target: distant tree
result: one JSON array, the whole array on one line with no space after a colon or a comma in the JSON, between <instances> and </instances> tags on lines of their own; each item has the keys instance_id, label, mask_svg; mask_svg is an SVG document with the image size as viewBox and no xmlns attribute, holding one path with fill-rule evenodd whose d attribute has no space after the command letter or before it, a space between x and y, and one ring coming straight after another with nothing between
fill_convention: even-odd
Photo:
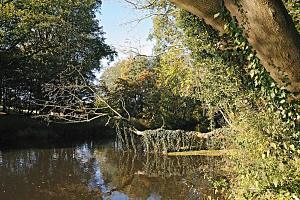
<instances>
[{"instance_id":1,"label":"distant tree","mask_svg":"<svg viewBox=\"0 0 300 200\"><path fill-rule=\"evenodd\" d=\"M109 104L115 108L123 116L138 119L144 126L144 128L149 128L158 127L164 124L167 128L187 128L192 129L205 118L205 112L203 112L200 101L192 97L182 95L178 90L178 85L182 85L182 89L189 85L184 82L189 72L188 68L181 68L183 64L180 59L173 57L173 65L169 65L164 58L158 59L151 59L137 56L128 58L117 63L113 66L105 70L102 76L103 86L101 92L104 96ZM177 73L176 68L182 73ZM174 56L171 52L168 56Z\"/></svg>"}]
</instances>

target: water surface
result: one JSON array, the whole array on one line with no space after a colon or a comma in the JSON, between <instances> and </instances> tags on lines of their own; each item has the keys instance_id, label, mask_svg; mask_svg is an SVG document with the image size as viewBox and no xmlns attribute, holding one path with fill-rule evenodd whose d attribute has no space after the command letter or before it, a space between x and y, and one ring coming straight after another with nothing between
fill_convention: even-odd
<instances>
[{"instance_id":1,"label":"water surface","mask_svg":"<svg viewBox=\"0 0 300 200\"><path fill-rule=\"evenodd\" d=\"M151 200L162 199L207 199L210 195L214 200L216 197L212 188L212 183L211 178L215 179L221 176L214 170L218 167L218 160L213 158L201 157L174 157L156 156L152 154L135 154L131 152L124 152L119 150L114 142L97 143L93 142L87 142L82 144L72 145L64 145L64 147L30 148L11 150L4 150L0 151L0 200L89 200L112 199L120 200L131 199L147 199Z\"/></svg>"}]
</instances>

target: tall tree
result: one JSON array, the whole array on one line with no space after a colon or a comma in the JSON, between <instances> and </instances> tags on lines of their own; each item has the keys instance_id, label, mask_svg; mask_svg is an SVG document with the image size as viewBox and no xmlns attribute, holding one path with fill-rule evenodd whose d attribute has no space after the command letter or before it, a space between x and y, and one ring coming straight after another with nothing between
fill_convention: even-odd
<instances>
[{"instance_id":1,"label":"tall tree","mask_svg":"<svg viewBox=\"0 0 300 200\"><path fill-rule=\"evenodd\" d=\"M57 83L63 79L75 83L82 81L82 76L89 81L93 78L93 70L99 69L101 65L100 60L104 58L112 59L114 52L105 42L103 35L105 35L96 18L96 12L98 12L102 2L98 0L71 1L67 0L36 0L6 1L0 2L0 73L1 93L4 100L6 95L7 91L24 93L18 98L25 99L43 99L44 95L42 91L43 86L47 83Z\"/></svg>"}]
</instances>

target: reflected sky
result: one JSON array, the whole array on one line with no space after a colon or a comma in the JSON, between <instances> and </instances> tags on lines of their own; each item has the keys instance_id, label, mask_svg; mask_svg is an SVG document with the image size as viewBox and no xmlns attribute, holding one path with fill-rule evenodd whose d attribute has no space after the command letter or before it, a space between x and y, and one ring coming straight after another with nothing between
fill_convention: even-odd
<instances>
[{"instance_id":1,"label":"reflected sky","mask_svg":"<svg viewBox=\"0 0 300 200\"><path fill-rule=\"evenodd\" d=\"M28 149L5 151L0 152L0 199L11 200L60 200L64 199L81 200L90 199L88 200L110 199L114 200L137 199L146 199L150 200L167 199L204 199L208 196L214 195L210 181L203 177L209 175L213 177L216 175L213 169L216 162L208 158L195 158L188 157L174 158L149 155L139 155L128 152L122 152L118 149L116 149L114 143L98 144L91 142L62 148Z\"/></svg>"}]
</instances>

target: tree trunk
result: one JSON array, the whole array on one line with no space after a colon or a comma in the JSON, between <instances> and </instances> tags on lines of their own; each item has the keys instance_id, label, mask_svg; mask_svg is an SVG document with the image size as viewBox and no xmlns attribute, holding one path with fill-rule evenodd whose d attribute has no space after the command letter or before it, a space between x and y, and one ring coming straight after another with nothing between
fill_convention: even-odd
<instances>
[{"instance_id":1,"label":"tree trunk","mask_svg":"<svg viewBox=\"0 0 300 200\"><path fill-rule=\"evenodd\" d=\"M3 88L2 79L0 79L0 106L2 106L2 112L3 110Z\"/></svg>"},{"instance_id":2,"label":"tree trunk","mask_svg":"<svg viewBox=\"0 0 300 200\"><path fill-rule=\"evenodd\" d=\"M214 18L214 14L221 12L223 4L228 9L232 16L236 17L240 25L244 26L244 32L250 44L254 49L263 66L270 74L273 79L281 86L285 86L287 90L296 94L300 92L300 36L296 29L294 24L285 7L281 0L208 0L170 0L171 2L203 19L208 24L223 34L225 22L218 18Z\"/></svg>"},{"instance_id":3,"label":"tree trunk","mask_svg":"<svg viewBox=\"0 0 300 200\"><path fill-rule=\"evenodd\" d=\"M3 95L2 93L3 97L2 96L3 100L2 98L3 102L3 106L2 111L6 113L7 111L8 113L7 104L7 92L6 88L3 88Z\"/></svg>"}]
</instances>

